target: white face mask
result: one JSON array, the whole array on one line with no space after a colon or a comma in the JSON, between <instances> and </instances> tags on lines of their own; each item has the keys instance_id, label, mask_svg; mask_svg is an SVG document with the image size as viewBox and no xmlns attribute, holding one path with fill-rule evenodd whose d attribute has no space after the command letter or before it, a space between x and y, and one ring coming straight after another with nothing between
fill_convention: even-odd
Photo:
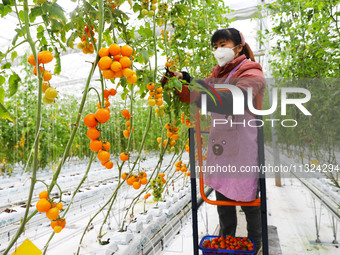
<instances>
[{"instance_id":1,"label":"white face mask","mask_svg":"<svg viewBox=\"0 0 340 255\"><path fill-rule=\"evenodd\" d=\"M234 48L228 48L220 47L216 49L213 53L217 61L219 66L221 67L232 61L235 57L235 53L234 53L233 49L237 47L236 45Z\"/></svg>"}]
</instances>

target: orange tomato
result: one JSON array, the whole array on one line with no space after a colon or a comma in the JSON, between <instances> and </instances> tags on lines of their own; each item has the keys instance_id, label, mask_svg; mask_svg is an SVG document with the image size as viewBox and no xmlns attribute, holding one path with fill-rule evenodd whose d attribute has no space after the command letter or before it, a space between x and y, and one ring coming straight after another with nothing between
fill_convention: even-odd
<instances>
[{"instance_id":1,"label":"orange tomato","mask_svg":"<svg viewBox=\"0 0 340 255\"><path fill-rule=\"evenodd\" d=\"M109 151L110 147L110 143L108 142L103 142L103 146L106 151Z\"/></svg>"},{"instance_id":2,"label":"orange tomato","mask_svg":"<svg viewBox=\"0 0 340 255\"><path fill-rule=\"evenodd\" d=\"M51 204L47 199L43 198L44 199L41 199L37 202L36 207L36 209L40 212L46 212L51 208Z\"/></svg>"},{"instance_id":3,"label":"orange tomato","mask_svg":"<svg viewBox=\"0 0 340 255\"><path fill-rule=\"evenodd\" d=\"M117 92L114 88L111 88L109 91L109 92L111 96L115 96Z\"/></svg>"},{"instance_id":4,"label":"orange tomato","mask_svg":"<svg viewBox=\"0 0 340 255\"><path fill-rule=\"evenodd\" d=\"M28 57L28 61L31 65L35 66L35 62L34 57L35 56L31 55Z\"/></svg>"},{"instance_id":5,"label":"orange tomato","mask_svg":"<svg viewBox=\"0 0 340 255\"><path fill-rule=\"evenodd\" d=\"M60 210L62 210L63 206L64 205L60 202L55 206Z\"/></svg>"},{"instance_id":6,"label":"orange tomato","mask_svg":"<svg viewBox=\"0 0 340 255\"><path fill-rule=\"evenodd\" d=\"M148 178L145 177L141 178L140 182L143 186L144 185L147 183L147 179Z\"/></svg>"},{"instance_id":7,"label":"orange tomato","mask_svg":"<svg viewBox=\"0 0 340 255\"><path fill-rule=\"evenodd\" d=\"M110 45L109 50L109 51L112 57L113 56L120 55L121 51L121 49L119 45L115 43L114 43Z\"/></svg>"},{"instance_id":8,"label":"orange tomato","mask_svg":"<svg viewBox=\"0 0 340 255\"><path fill-rule=\"evenodd\" d=\"M135 189L139 189L141 187L141 183L139 182L135 182L137 181L133 182L133 188Z\"/></svg>"},{"instance_id":9,"label":"orange tomato","mask_svg":"<svg viewBox=\"0 0 340 255\"><path fill-rule=\"evenodd\" d=\"M95 116L96 120L100 123L105 123L109 120L110 116L110 112L106 109L98 109L96 112Z\"/></svg>"},{"instance_id":10,"label":"orange tomato","mask_svg":"<svg viewBox=\"0 0 340 255\"><path fill-rule=\"evenodd\" d=\"M48 71L45 70L43 75L43 79L44 81L48 81L51 80L52 76L52 74Z\"/></svg>"},{"instance_id":11,"label":"orange tomato","mask_svg":"<svg viewBox=\"0 0 340 255\"><path fill-rule=\"evenodd\" d=\"M84 119L84 123L86 126L92 128L90 127L95 127L98 123L95 117L95 114L91 114L93 113L86 115Z\"/></svg>"},{"instance_id":12,"label":"orange tomato","mask_svg":"<svg viewBox=\"0 0 340 255\"><path fill-rule=\"evenodd\" d=\"M50 209L46 212L47 219L48 217L51 220L56 220L58 218L59 214L59 209L56 207L54 207Z\"/></svg>"},{"instance_id":13,"label":"orange tomato","mask_svg":"<svg viewBox=\"0 0 340 255\"><path fill-rule=\"evenodd\" d=\"M110 153L106 151L102 150L100 151L99 151L97 156L100 161L102 161L107 162L110 158Z\"/></svg>"},{"instance_id":14,"label":"orange tomato","mask_svg":"<svg viewBox=\"0 0 340 255\"><path fill-rule=\"evenodd\" d=\"M147 84L147 89L151 91L152 90L155 88L155 84L151 82Z\"/></svg>"},{"instance_id":15,"label":"orange tomato","mask_svg":"<svg viewBox=\"0 0 340 255\"><path fill-rule=\"evenodd\" d=\"M100 136L100 132L98 131L96 127L92 127L87 131L87 135L89 139L94 140L98 139Z\"/></svg>"},{"instance_id":16,"label":"orange tomato","mask_svg":"<svg viewBox=\"0 0 340 255\"><path fill-rule=\"evenodd\" d=\"M129 45L125 45L121 47L121 54L124 56L129 57L133 54L133 50Z\"/></svg>"},{"instance_id":17,"label":"orange tomato","mask_svg":"<svg viewBox=\"0 0 340 255\"><path fill-rule=\"evenodd\" d=\"M98 63L98 68L103 71L104 70L105 70L109 69L112 63L112 59L108 56L105 56L101 58L100 59Z\"/></svg>"},{"instance_id":18,"label":"orange tomato","mask_svg":"<svg viewBox=\"0 0 340 255\"><path fill-rule=\"evenodd\" d=\"M109 169L113 168L113 162L111 161L109 161L105 163L105 167L108 169Z\"/></svg>"},{"instance_id":19,"label":"orange tomato","mask_svg":"<svg viewBox=\"0 0 340 255\"><path fill-rule=\"evenodd\" d=\"M123 161L127 161L129 159L129 155L123 152L123 153L120 154L120 159Z\"/></svg>"},{"instance_id":20,"label":"orange tomato","mask_svg":"<svg viewBox=\"0 0 340 255\"><path fill-rule=\"evenodd\" d=\"M109 56L110 52L109 54L109 49L104 47L105 48L101 48L99 51L99 55L101 58L105 56Z\"/></svg>"},{"instance_id":21,"label":"orange tomato","mask_svg":"<svg viewBox=\"0 0 340 255\"><path fill-rule=\"evenodd\" d=\"M126 173L123 173L121 177L123 177L121 178L125 180L127 178L128 174L129 173L124 172Z\"/></svg>"},{"instance_id":22,"label":"orange tomato","mask_svg":"<svg viewBox=\"0 0 340 255\"><path fill-rule=\"evenodd\" d=\"M123 69L126 68L130 67L131 65L131 60L127 57L123 56L125 57L121 57L119 60L120 65L121 64Z\"/></svg>"},{"instance_id":23,"label":"orange tomato","mask_svg":"<svg viewBox=\"0 0 340 255\"><path fill-rule=\"evenodd\" d=\"M53 56L51 52L49 51L41 51L43 52L39 52L38 55L38 63L46 64L52 61L53 60Z\"/></svg>"},{"instance_id":24,"label":"orange tomato","mask_svg":"<svg viewBox=\"0 0 340 255\"><path fill-rule=\"evenodd\" d=\"M99 140L92 140L89 145L90 149L95 152L97 152L101 150L103 146L103 143Z\"/></svg>"},{"instance_id":25,"label":"orange tomato","mask_svg":"<svg viewBox=\"0 0 340 255\"><path fill-rule=\"evenodd\" d=\"M117 72L122 70L122 66L120 62L116 61L113 61L110 67L112 71Z\"/></svg>"},{"instance_id":26,"label":"orange tomato","mask_svg":"<svg viewBox=\"0 0 340 255\"><path fill-rule=\"evenodd\" d=\"M103 69L102 74L104 78L105 79L114 79L115 77L115 72L111 71L113 70L107 69L109 70L104 70Z\"/></svg>"},{"instance_id":27,"label":"orange tomato","mask_svg":"<svg viewBox=\"0 0 340 255\"><path fill-rule=\"evenodd\" d=\"M132 84L136 83L138 79L136 75L131 75L133 76L127 77L127 82L131 84Z\"/></svg>"},{"instance_id":28,"label":"orange tomato","mask_svg":"<svg viewBox=\"0 0 340 255\"><path fill-rule=\"evenodd\" d=\"M43 191L39 193L39 198L41 199L45 198L46 200L48 197L48 192L47 191Z\"/></svg>"}]
</instances>

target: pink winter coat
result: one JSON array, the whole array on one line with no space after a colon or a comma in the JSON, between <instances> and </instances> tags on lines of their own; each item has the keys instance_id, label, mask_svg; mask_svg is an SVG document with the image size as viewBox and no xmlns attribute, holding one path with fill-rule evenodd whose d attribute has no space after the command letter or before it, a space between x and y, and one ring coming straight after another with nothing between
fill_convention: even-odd
<instances>
[{"instance_id":1,"label":"pink winter coat","mask_svg":"<svg viewBox=\"0 0 340 255\"><path fill-rule=\"evenodd\" d=\"M239 115L229 116L229 121L231 117L234 123L245 123L245 125L241 124L232 125L216 125L214 128L212 121L208 147L208 153L205 168L203 168L204 174L205 184L216 190L228 198L233 200L246 202L255 200L256 196L258 180L258 173L254 171L252 172L232 172L248 169L252 166L258 166L257 127L251 127L247 124L249 120L256 118L247 110L244 115ZM212 69L212 75L204 81L210 82L212 78L222 78L226 79L232 70L244 60L245 60L234 73L227 82L247 91L247 87L252 87L253 97L253 102L258 92L261 96L261 102L263 99L265 88L265 82L262 68L260 64L247 59L245 55L241 55L230 63L222 67L216 66ZM227 119L224 114L211 113L211 119ZM256 122L251 122L253 126ZM256 107L256 103L252 104Z\"/></svg>"}]
</instances>

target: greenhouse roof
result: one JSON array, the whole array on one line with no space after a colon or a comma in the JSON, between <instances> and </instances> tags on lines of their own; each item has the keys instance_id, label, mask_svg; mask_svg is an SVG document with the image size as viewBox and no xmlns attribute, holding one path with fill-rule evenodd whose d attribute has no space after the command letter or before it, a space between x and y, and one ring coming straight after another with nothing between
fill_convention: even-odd
<instances>
[{"instance_id":1,"label":"greenhouse roof","mask_svg":"<svg viewBox=\"0 0 340 255\"><path fill-rule=\"evenodd\" d=\"M74 49L68 48L66 52L61 52L61 74L53 77L53 84L57 89L63 87L62 94L79 95L79 88L83 87L85 83L87 75L91 69L91 64L94 60L94 54L83 54L82 51L76 48ZM251 19L258 11L257 6L268 2L270 1L252 0L243 1L235 0L225 0L225 4L232 10L227 16L227 18L236 20L231 23L231 26L243 32L246 40L253 50L256 56L261 56L265 55L264 48L260 49L257 39L257 32L260 26L259 20L255 18ZM14 13L10 13L10 14L1 19L0 28L3 32L0 36L0 51L5 52L11 45L11 43L16 33L15 30L18 25L18 19ZM58 0L57 3L69 14L77 5L77 3L65 0ZM134 21L137 27L140 22L138 22L137 15L133 15L127 1L121 7L124 11L131 12L132 16L129 22L132 25ZM30 54L30 49L28 43L26 43L16 48L18 55ZM96 71L92 79L93 81L92 86L99 87L100 82L96 81L99 77L99 73ZM163 68L166 61L165 57L159 59L159 67ZM264 67L266 70L266 63L263 58L261 59L257 59ZM20 60L18 57L13 63L14 69ZM52 69L55 63L54 61L53 61L47 65L50 65ZM161 29L162 28L157 28L159 34ZM37 33L32 33L34 37ZM15 71L20 73L20 69Z\"/></svg>"}]
</instances>

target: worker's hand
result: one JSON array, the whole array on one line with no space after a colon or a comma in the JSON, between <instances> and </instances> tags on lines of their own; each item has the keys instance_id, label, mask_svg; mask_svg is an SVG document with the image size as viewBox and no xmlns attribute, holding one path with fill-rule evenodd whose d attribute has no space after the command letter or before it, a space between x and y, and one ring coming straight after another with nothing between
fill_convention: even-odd
<instances>
[{"instance_id":1,"label":"worker's hand","mask_svg":"<svg viewBox=\"0 0 340 255\"><path fill-rule=\"evenodd\" d=\"M183 74L180 72L176 72L174 73L177 78L179 79L183 79Z\"/></svg>"}]
</instances>

